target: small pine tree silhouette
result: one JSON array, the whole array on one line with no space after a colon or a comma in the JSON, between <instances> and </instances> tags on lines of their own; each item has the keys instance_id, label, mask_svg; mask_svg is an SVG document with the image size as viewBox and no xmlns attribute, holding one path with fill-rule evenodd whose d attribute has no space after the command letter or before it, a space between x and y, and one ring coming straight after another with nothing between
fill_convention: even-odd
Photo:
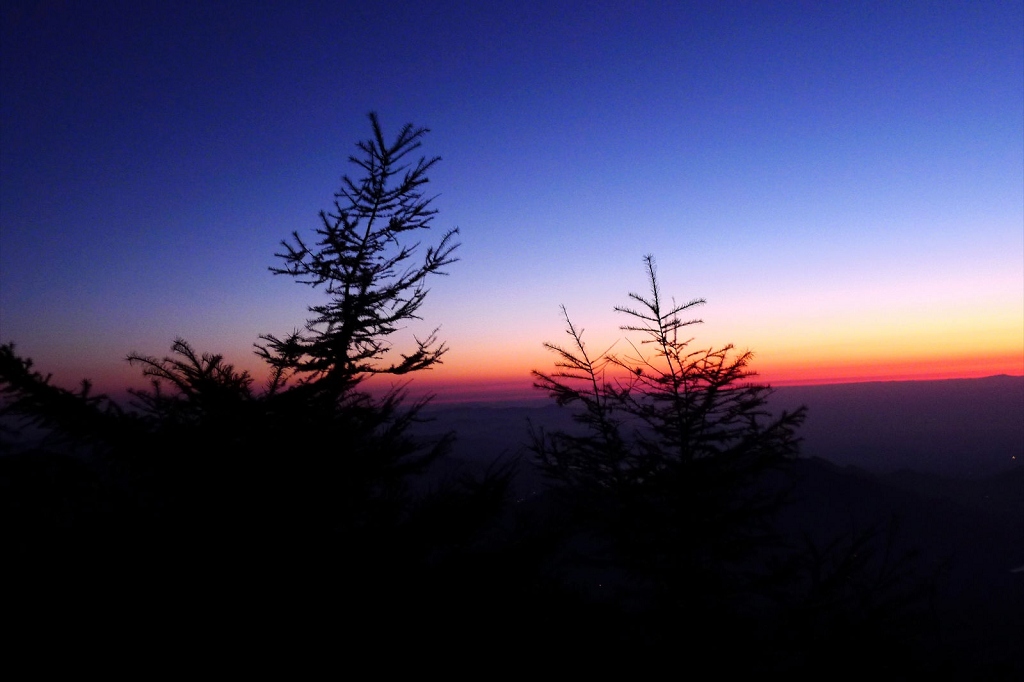
<instances>
[{"instance_id":1,"label":"small pine tree silhouette","mask_svg":"<svg viewBox=\"0 0 1024 682\"><path fill-rule=\"evenodd\" d=\"M624 601L652 618L655 612L666 616L654 631L644 631L646 641L661 640L701 614L706 632L729 611L729 601L746 589L743 577L749 558L770 536L769 518L779 502L777 494L759 484L763 475L796 455L798 443L796 431L806 416L803 408L773 417L765 406L770 387L752 381L751 352L735 353L731 345L716 349L694 349L682 330L701 321L682 317L705 300L667 304L659 288L653 256L645 256L649 294L629 293L633 305L614 308L631 320L620 329L632 335L629 354L589 353L580 330L565 316L572 347L545 344L557 356L555 372L534 371L535 385L562 405L576 406L577 432L534 432L532 448L539 466L570 502L570 510L590 539L591 552L583 560L611 572Z\"/></svg>"}]
</instances>

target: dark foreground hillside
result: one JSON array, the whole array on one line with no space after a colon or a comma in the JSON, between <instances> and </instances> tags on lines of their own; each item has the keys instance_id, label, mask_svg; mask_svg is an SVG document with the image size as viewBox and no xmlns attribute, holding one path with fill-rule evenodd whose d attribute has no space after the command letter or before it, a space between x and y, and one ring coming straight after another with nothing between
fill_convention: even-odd
<instances>
[{"instance_id":1,"label":"dark foreground hillside","mask_svg":"<svg viewBox=\"0 0 1024 682\"><path fill-rule=\"evenodd\" d=\"M924 650L945 662L940 671L957 679L983 679L982 670L993 676L1024 671L1024 560L1024 465L978 480L958 480L907 471L889 475L875 475L853 467L841 467L817 458L798 463L791 502L780 515L780 528L790 537L808 538L823 548L833 542L848 543L873 528L879 541L871 548L872 580L906 587L918 580L929 586L927 601L934 617L931 632L916 627L907 634L925 643Z\"/></svg>"},{"instance_id":2,"label":"dark foreground hillside","mask_svg":"<svg viewBox=\"0 0 1024 682\"><path fill-rule=\"evenodd\" d=\"M417 483L425 499L382 536L336 541L327 523L288 512L318 487L282 458L255 477L242 456L213 488L199 484L219 452L181 453L187 464L170 493L124 485L120 472L97 460L53 452L9 452L0 459L0 492L8 603L23 632L55 642L57 631L75 638L97 635L136 647L141 641L186 658L201 648L251 661L299 639L312 655L336 654L335 670L350 671L369 663L407 668L482 671L472 660L557 666L568 672L626 667L641 678L684 660L684 670L744 674L773 671L804 680L843 673L880 679L1018 680L1024 670L1024 468L1013 459L1024 438L996 428L1017 410L1015 389L974 395L973 408L988 416L989 439L976 433L977 458L997 470L961 478L904 467L871 470L869 453L861 466L808 454L740 491L740 501L781 498L783 503L758 535L732 537L720 547L697 526L682 530L665 525L657 504L638 516L632 530L675 541L636 553L600 539L589 519L568 514L563 494L539 475L528 457L529 428L572 429L568 413L553 407L438 406L416 432L424 438L452 430L459 436L450 454ZM898 402L859 403L820 419L820 424L860 419L869 424L900 414L888 430L833 430L834 446L852 454L857 443L886 447L890 464L914 430L934 417L907 412L913 401L903 395ZM497 470L518 458L518 470L498 515L488 518L457 492L460 476ZM827 448L827 428L814 426L815 403L809 400L808 443ZM190 496L197 491L213 496L196 506ZM286 524L266 510L285 511Z\"/></svg>"},{"instance_id":3,"label":"dark foreground hillside","mask_svg":"<svg viewBox=\"0 0 1024 682\"><path fill-rule=\"evenodd\" d=\"M986 379L779 388L771 401L775 409L809 406L801 458L775 485L785 486L789 495L776 525L788 546L804 548L821 563L817 569L860 570L863 589L873 594L848 595L843 618L864 618L863 628L897 626L902 608L916 599L928 617L903 621L901 635L919 644L922 660L942 663L929 671L953 679L1011 679L1024 670L1024 377L1000 377ZM530 463L529 429L573 429L569 411L542 403L511 405L490 404L438 406L432 409L436 421L420 427L425 434L451 428L458 434L449 467L483 470L498 452L505 459L520 458L520 471L513 488L519 501L543 499L547 483ZM841 648L832 652L838 659L858 654ZM804 634L814 640L813 627ZM831 626L820 631L835 634Z\"/></svg>"}]
</instances>

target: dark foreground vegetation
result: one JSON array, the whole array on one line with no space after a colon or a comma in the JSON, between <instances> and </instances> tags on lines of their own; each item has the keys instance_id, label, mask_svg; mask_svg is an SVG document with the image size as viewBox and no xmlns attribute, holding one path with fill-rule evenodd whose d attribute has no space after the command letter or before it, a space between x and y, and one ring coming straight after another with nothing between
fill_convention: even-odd
<instances>
[{"instance_id":1,"label":"dark foreground vegetation","mask_svg":"<svg viewBox=\"0 0 1024 682\"><path fill-rule=\"evenodd\" d=\"M730 348L694 350L681 332L700 321L680 317L704 302L667 303L659 290L653 258L645 259L648 291L619 309L636 344L629 355L593 355L567 314L568 346L551 345L556 367L535 374L536 385L572 416L563 428L531 430L529 459L477 453L487 467L448 467L453 433L423 434L424 402L406 400L401 387L371 393L366 382L376 375L401 377L437 364L446 350L432 332L398 347L395 334L416 317L429 279L455 260L455 230L421 253L415 237L435 215L421 189L436 159L410 158L426 131L407 126L390 145L372 116L373 137L359 145L361 178L346 179L312 246L297 234L283 244L279 272L328 294L302 330L285 336L265 335L256 349L273 371L263 388L215 354L203 354L177 339L169 357L129 356L153 382L128 405L57 387L8 344L0 347L0 388L5 426L32 430L36 438L5 431L0 466L4 559L14 627L49 641L100 640L117 649L159 648L151 664L203 654L258 664L274 652L329 661L333 672L396 669L473 672L484 677L525 663L567 672L624 670L642 678L667 669L702 675L778 672L800 677L868 675L875 679L1010 679L1020 675L1021 583L1005 564L994 568L988 600L946 590L956 556L919 551L893 518L852 513L838 523L826 517L878 492L873 483L797 456L804 409L771 413L768 387L755 383L747 355ZM993 546L1009 545L1022 526L987 526ZM538 474L544 484L526 491L517 487L523 475ZM964 517L946 513L934 521L950 525Z\"/></svg>"}]
</instances>

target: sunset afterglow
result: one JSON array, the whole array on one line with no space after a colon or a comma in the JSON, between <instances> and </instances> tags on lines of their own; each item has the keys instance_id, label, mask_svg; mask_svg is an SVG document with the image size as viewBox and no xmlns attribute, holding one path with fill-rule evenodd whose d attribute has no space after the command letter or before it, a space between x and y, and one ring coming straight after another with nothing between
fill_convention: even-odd
<instances>
[{"instance_id":1,"label":"sunset afterglow","mask_svg":"<svg viewBox=\"0 0 1024 682\"><path fill-rule=\"evenodd\" d=\"M146 383L123 359L132 352L162 357L179 336L264 380L267 371L252 351L261 334L284 334L303 325L320 293L268 272L281 241L294 231L309 237L331 201L357 142L368 135L366 112L377 111L388 136L408 122L430 128L421 152L443 157L429 178L437 214L419 252L451 227L460 228L459 260L431 282L421 321L395 335L394 352L434 329L450 348L443 365L411 378L418 391L434 390L441 400L533 397L531 370L549 371L554 359L542 344L566 342L562 304L594 352L629 350L614 307L647 290L641 257L654 254L664 297L708 302L694 311L693 348L735 346L755 353L752 369L773 385L1024 375L1024 6L1020 3L793 5L678 4L614 10L582 3L497 3L428 9L413 3L381 20L381 8L319 3L304 13L268 4L228 32L208 29L235 21L231 11L141 4L122 11L76 3L25 3L3 9L0 187L0 334L63 386L88 378L111 394Z\"/></svg>"}]
</instances>

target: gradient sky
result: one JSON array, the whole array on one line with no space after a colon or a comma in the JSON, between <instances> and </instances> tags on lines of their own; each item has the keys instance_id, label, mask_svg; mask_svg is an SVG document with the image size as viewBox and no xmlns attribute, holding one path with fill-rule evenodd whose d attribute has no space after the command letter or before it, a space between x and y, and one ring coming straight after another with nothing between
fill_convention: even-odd
<instances>
[{"instance_id":1,"label":"gradient sky","mask_svg":"<svg viewBox=\"0 0 1024 682\"><path fill-rule=\"evenodd\" d=\"M103 391L142 383L123 358L131 351L164 356L176 335L263 376L251 346L261 333L285 334L303 323L314 293L268 271L279 242L294 230L310 235L350 166L345 161L370 131L366 113L377 110L389 138L407 121L431 128L422 151L444 158L432 175L437 233L454 226L462 231L461 260L433 284L419 332L439 325L451 349L443 366L415 381L464 396L529 387L531 370L552 367L542 342L564 342L561 303L595 350L622 337L613 307L645 288L642 255L655 254L663 291L680 299L706 298L694 345L752 348L761 377L775 384L1024 374L1024 2L444 2L303 2L54 2L4 2L0 51L0 335L66 386L91 377Z\"/></svg>"}]
</instances>

